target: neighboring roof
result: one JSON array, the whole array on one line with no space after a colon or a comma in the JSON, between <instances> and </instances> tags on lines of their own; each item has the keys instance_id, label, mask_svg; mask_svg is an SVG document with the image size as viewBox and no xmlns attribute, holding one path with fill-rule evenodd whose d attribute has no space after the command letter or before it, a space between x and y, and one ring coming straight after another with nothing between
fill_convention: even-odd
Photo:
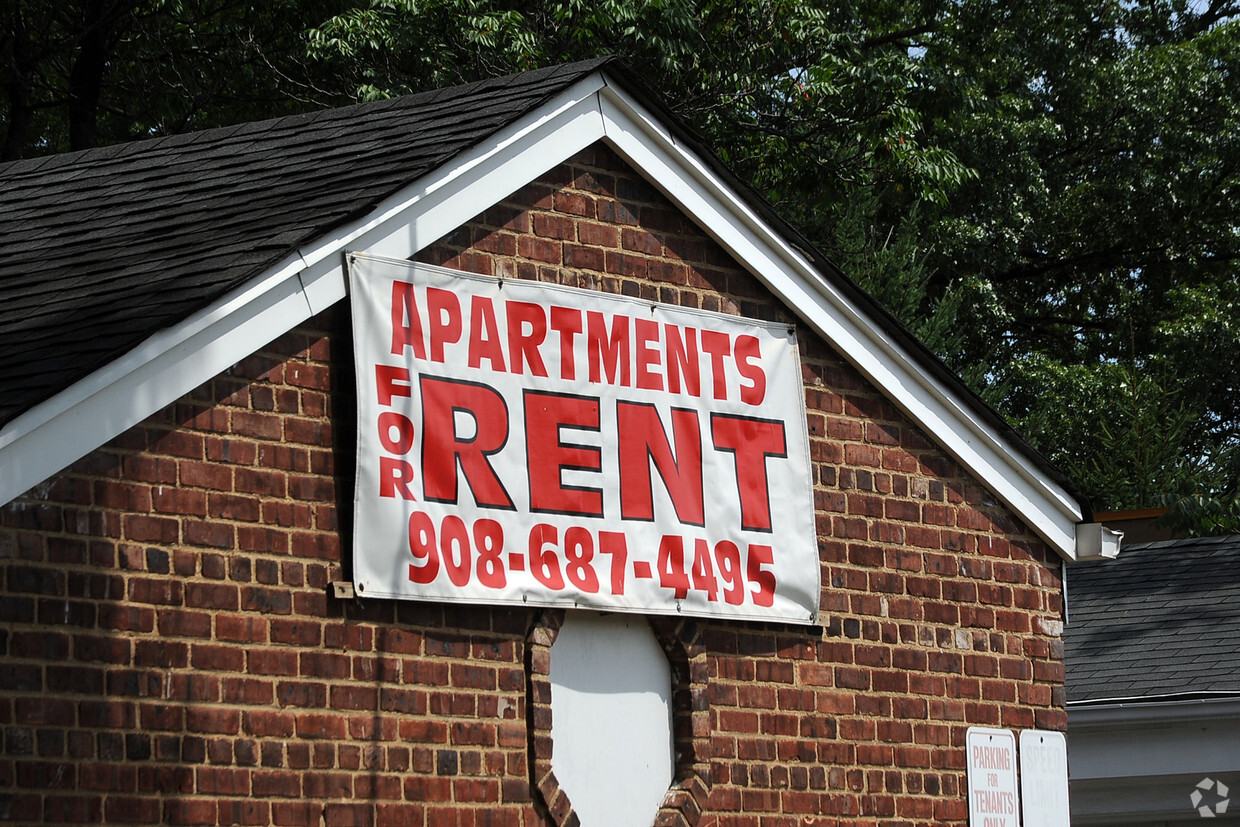
<instances>
[{"instance_id":1,"label":"neighboring roof","mask_svg":"<svg viewBox=\"0 0 1240 827\"><path fill-rule=\"evenodd\" d=\"M922 345L741 182L622 65L604 58L399 99L0 166L0 388L0 502L5 502L217 372L344 295L343 251L347 249L404 259L592 142L605 141L707 231L1065 557L1075 556L1075 527L1086 509L1068 482Z\"/></svg>"},{"instance_id":2,"label":"neighboring roof","mask_svg":"<svg viewBox=\"0 0 1240 827\"><path fill-rule=\"evenodd\" d=\"M591 61L406 97L196 133L0 165L0 426L130 349L156 331L173 324L251 279L300 245L365 212L387 196L523 115L607 62Z\"/></svg>"},{"instance_id":3,"label":"neighboring roof","mask_svg":"<svg viewBox=\"0 0 1240 827\"><path fill-rule=\"evenodd\" d=\"M1221 537L1168 541L1129 546L1114 560L1071 566L1067 576L1068 621L1064 636L1068 704L1078 704L1143 700L1174 700L1213 694L1240 694L1240 535Z\"/></svg>"}]
</instances>

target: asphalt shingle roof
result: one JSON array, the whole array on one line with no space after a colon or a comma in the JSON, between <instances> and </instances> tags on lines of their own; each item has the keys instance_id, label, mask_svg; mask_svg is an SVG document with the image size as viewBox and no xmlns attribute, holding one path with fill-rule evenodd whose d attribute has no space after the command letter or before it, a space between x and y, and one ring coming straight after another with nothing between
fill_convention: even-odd
<instances>
[{"instance_id":1,"label":"asphalt shingle roof","mask_svg":"<svg viewBox=\"0 0 1240 827\"><path fill-rule=\"evenodd\" d=\"M389 195L506 126L608 62L597 59L443 90L286 118L0 165L0 426L131 349L153 333L178 322L272 266L302 244L370 210Z\"/></svg>"},{"instance_id":2,"label":"asphalt shingle roof","mask_svg":"<svg viewBox=\"0 0 1240 827\"><path fill-rule=\"evenodd\" d=\"M1240 693L1240 534L1234 536L1172 541L1125 546L1116 560L1069 566L1067 593L1069 621L1064 633L1067 696L1070 703L1213 693Z\"/></svg>"}]
</instances>

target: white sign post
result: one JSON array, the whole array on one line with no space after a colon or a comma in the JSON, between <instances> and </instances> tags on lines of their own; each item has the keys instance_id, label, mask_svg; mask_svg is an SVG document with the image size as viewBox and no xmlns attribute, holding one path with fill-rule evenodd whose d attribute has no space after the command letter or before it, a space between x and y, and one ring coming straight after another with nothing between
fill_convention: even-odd
<instances>
[{"instance_id":1,"label":"white sign post","mask_svg":"<svg viewBox=\"0 0 1240 827\"><path fill-rule=\"evenodd\" d=\"M1070 821L1068 772L1066 739L1062 733L1054 731L1025 730L1020 733L1020 772L1022 811L1025 827L1069 827Z\"/></svg>"},{"instance_id":2,"label":"white sign post","mask_svg":"<svg viewBox=\"0 0 1240 827\"><path fill-rule=\"evenodd\" d=\"M1020 822L1017 780L1017 757L1015 737L1010 730L970 727L966 734L969 822L972 827L1019 827Z\"/></svg>"},{"instance_id":3,"label":"white sign post","mask_svg":"<svg viewBox=\"0 0 1240 827\"><path fill-rule=\"evenodd\" d=\"M349 265L357 386L358 430L353 579L358 595L478 603L559 606L813 623L820 586L803 385L795 333L789 326L555 285L472 275L430 266L351 255Z\"/></svg>"}]
</instances>

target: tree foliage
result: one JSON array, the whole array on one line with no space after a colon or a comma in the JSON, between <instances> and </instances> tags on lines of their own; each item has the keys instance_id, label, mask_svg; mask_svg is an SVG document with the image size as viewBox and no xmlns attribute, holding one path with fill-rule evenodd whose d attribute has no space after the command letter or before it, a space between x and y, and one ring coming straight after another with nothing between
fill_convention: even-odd
<instances>
[{"instance_id":1,"label":"tree foliage","mask_svg":"<svg viewBox=\"0 0 1240 827\"><path fill-rule=\"evenodd\" d=\"M960 337L945 354L954 366L988 365L977 386L1045 452L1078 479L1100 508L1132 508L1172 503L1180 514L1195 497L1221 508L1235 502L1240 415L1237 392L1237 256L1240 251L1240 214L1235 199L1240 181L1240 30L1234 4L1173 2L1076 4L1042 0L1024 3L963 3L954 8L925 57L929 74L946 79L929 90L929 107L946 114L934 122L931 140L950 147L978 177L964 184L924 230L936 296L949 295L955 283L982 278L997 301L977 304L967 319L982 335Z\"/></svg>"},{"instance_id":2,"label":"tree foliage","mask_svg":"<svg viewBox=\"0 0 1240 827\"><path fill-rule=\"evenodd\" d=\"M339 76L352 78L359 98L375 98L567 61L617 54L669 100L675 110L713 141L723 154L778 203L809 218L819 209L836 215L847 194L882 183L910 187L930 199L941 200L968 172L941 148L917 144L921 120L912 100L918 68L897 28L921 12L917 3L874 3L863 17L847 4L826 4L788 0L752 0L746 3L692 0L559 0L514 4L481 0L373 0L332 18L310 32L310 52Z\"/></svg>"},{"instance_id":3,"label":"tree foliage","mask_svg":"<svg viewBox=\"0 0 1240 827\"><path fill-rule=\"evenodd\" d=\"M305 53L305 14L318 19L341 9L343 0L271 0L262 4L239 0L0 0L0 78L4 79L0 107L0 160L188 131L300 111L315 105L348 100L311 71Z\"/></svg>"},{"instance_id":4,"label":"tree foliage","mask_svg":"<svg viewBox=\"0 0 1240 827\"><path fill-rule=\"evenodd\" d=\"M1099 509L1170 505L1176 518L1203 531L1240 530L1240 358L1240 210L1237 206L1240 154L1240 0L872 0L742 0L323 0L251 4L238 0L2 0L5 91L0 110L6 157L198 128L353 99L372 99L605 54L618 54L745 177L1077 481Z\"/></svg>"}]
</instances>

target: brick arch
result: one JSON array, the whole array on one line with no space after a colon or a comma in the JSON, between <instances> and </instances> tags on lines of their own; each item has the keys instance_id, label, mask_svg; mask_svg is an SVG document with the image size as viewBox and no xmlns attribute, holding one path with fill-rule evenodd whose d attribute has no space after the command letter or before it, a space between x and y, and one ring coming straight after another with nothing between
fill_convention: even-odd
<instances>
[{"instance_id":1,"label":"brick arch","mask_svg":"<svg viewBox=\"0 0 1240 827\"><path fill-rule=\"evenodd\" d=\"M697 825L706 809L710 786L709 763L709 704L707 688L708 669L706 653L696 622L686 619L652 616L648 622L670 663L674 682L672 689L673 723L674 777L654 822L660 827ZM551 822L561 827L575 827L579 821L566 791L562 789L552 767L551 650L567 615L563 609L545 609L538 615L526 640L527 676L527 720L529 728L531 787L537 804Z\"/></svg>"}]
</instances>

